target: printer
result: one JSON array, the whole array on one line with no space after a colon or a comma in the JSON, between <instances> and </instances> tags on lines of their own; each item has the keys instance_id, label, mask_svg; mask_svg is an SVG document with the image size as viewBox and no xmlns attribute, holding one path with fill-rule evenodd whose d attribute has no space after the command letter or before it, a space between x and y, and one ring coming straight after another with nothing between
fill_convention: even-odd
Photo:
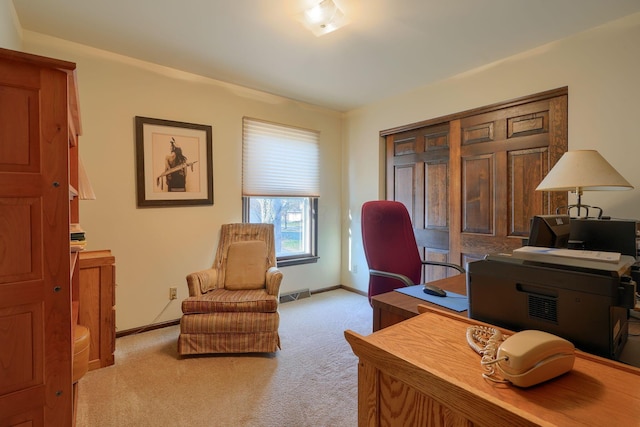
<instances>
[{"instance_id":1,"label":"printer","mask_svg":"<svg viewBox=\"0 0 640 427\"><path fill-rule=\"evenodd\" d=\"M548 255L544 257L529 259L516 258L513 254L494 254L468 264L467 275L467 293L469 300L468 314L470 318L513 330L537 329L557 335L571 341L578 349L617 361L627 340L629 309L635 305L635 283L628 273L636 260L630 256L622 255L617 263L573 259Z\"/></svg>"}]
</instances>

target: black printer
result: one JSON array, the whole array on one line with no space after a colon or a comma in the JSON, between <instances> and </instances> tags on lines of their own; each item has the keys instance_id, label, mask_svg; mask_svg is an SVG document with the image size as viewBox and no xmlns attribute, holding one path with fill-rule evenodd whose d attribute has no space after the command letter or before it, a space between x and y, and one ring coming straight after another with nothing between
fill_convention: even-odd
<instances>
[{"instance_id":1,"label":"black printer","mask_svg":"<svg viewBox=\"0 0 640 427\"><path fill-rule=\"evenodd\" d=\"M528 329L537 329L560 336L572 342L578 349L615 360L619 358L628 336L628 310L635 305L635 283L628 274L629 268L635 261L634 257L622 255L619 263L613 264L598 262L567 262L563 259L550 258L542 262L516 258L509 254L487 255L483 260L468 263L467 276L467 293L469 300L468 317L517 331Z\"/></svg>"}]
</instances>

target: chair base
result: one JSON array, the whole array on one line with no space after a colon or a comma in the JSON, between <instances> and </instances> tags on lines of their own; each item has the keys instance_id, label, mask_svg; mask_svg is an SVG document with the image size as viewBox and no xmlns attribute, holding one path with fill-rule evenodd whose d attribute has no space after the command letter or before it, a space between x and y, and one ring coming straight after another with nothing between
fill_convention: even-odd
<instances>
[{"instance_id":1,"label":"chair base","mask_svg":"<svg viewBox=\"0 0 640 427\"><path fill-rule=\"evenodd\" d=\"M178 341L178 354L183 355L205 354L220 353L272 353L277 351L280 347L280 339L277 331L264 332L242 333L235 332L231 333L180 333Z\"/></svg>"},{"instance_id":2,"label":"chair base","mask_svg":"<svg viewBox=\"0 0 640 427\"><path fill-rule=\"evenodd\" d=\"M280 341L278 333L279 321L279 312L218 312L183 314L180 324L180 335L178 341L178 351L180 355L215 353L236 353L275 352L280 346Z\"/></svg>"}]
</instances>

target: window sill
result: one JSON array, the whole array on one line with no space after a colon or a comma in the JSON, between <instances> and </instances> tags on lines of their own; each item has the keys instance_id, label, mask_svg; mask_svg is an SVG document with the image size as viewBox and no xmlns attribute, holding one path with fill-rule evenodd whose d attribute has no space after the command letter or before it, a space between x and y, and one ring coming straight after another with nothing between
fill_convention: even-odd
<instances>
[{"instance_id":1,"label":"window sill","mask_svg":"<svg viewBox=\"0 0 640 427\"><path fill-rule=\"evenodd\" d=\"M277 264L278 268L283 267L306 264L317 263L319 256L308 256L306 257L286 258L278 259Z\"/></svg>"}]
</instances>

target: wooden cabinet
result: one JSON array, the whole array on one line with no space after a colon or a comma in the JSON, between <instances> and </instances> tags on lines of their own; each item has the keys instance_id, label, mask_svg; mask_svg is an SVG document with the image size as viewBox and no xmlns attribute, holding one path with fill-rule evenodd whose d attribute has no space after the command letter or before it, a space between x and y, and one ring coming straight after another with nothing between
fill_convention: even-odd
<instances>
[{"instance_id":1,"label":"wooden cabinet","mask_svg":"<svg viewBox=\"0 0 640 427\"><path fill-rule=\"evenodd\" d=\"M77 274L77 266L70 259L69 223L78 217L77 201L69 202L70 187L77 178L77 137L80 131L75 84L75 64L0 48L0 425L71 426L72 420L72 280Z\"/></svg>"},{"instance_id":2,"label":"wooden cabinet","mask_svg":"<svg viewBox=\"0 0 640 427\"><path fill-rule=\"evenodd\" d=\"M90 345L89 370L114 365L115 337L115 259L109 250L79 252L79 318L78 323L85 326L89 329L91 338Z\"/></svg>"},{"instance_id":3,"label":"wooden cabinet","mask_svg":"<svg viewBox=\"0 0 640 427\"><path fill-rule=\"evenodd\" d=\"M640 390L640 369L578 351L573 370L555 379L526 389L504 384L493 383L484 379L479 355L468 346L466 338L467 327L478 322L458 315L421 305L419 311L424 313L364 337L352 331L345 331L346 338L358 358L358 426L538 426L635 426L640 418L640 395L635 391Z\"/></svg>"}]
</instances>

